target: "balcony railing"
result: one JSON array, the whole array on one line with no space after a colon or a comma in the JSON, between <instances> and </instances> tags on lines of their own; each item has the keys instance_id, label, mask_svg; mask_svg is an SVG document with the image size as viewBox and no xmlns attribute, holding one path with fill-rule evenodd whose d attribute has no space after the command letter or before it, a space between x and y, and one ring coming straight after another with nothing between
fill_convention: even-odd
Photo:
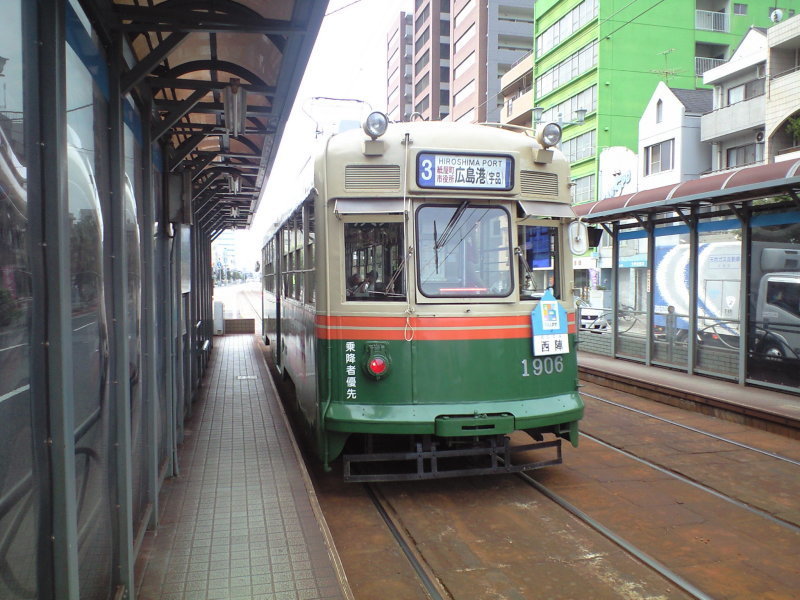
<instances>
[{"instance_id":1,"label":"balcony railing","mask_svg":"<svg viewBox=\"0 0 800 600\"><path fill-rule=\"evenodd\" d=\"M696 10L696 29L723 32L729 32L729 17L727 13L701 10Z\"/></svg>"},{"instance_id":2,"label":"balcony railing","mask_svg":"<svg viewBox=\"0 0 800 600\"><path fill-rule=\"evenodd\" d=\"M716 67L726 62L726 59L720 59L704 57L695 57L696 75L701 76L708 70Z\"/></svg>"}]
</instances>

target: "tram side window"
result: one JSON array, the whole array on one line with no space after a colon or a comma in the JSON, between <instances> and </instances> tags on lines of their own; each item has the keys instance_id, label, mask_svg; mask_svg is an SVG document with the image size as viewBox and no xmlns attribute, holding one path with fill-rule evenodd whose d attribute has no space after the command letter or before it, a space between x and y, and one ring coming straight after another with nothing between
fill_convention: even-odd
<instances>
[{"instance_id":1,"label":"tram side window","mask_svg":"<svg viewBox=\"0 0 800 600\"><path fill-rule=\"evenodd\" d=\"M537 226L520 226L518 232L518 238L521 251L518 255L519 259L520 299L539 299L549 287L555 297L560 298L561 285L559 280L558 247L558 231L557 227Z\"/></svg>"},{"instance_id":2,"label":"tram side window","mask_svg":"<svg viewBox=\"0 0 800 600\"><path fill-rule=\"evenodd\" d=\"M406 300L404 261L403 223L398 222L372 222L368 223L344 223L345 249L345 281L346 297L348 301L402 301Z\"/></svg>"},{"instance_id":3,"label":"tram side window","mask_svg":"<svg viewBox=\"0 0 800 600\"><path fill-rule=\"evenodd\" d=\"M299 219L292 219L286 224L282 235L283 247L282 267L283 277L283 296L297 300L302 300L304 273L304 263L303 232Z\"/></svg>"},{"instance_id":4,"label":"tram side window","mask_svg":"<svg viewBox=\"0 0 800 600\"><path fill-rule=\"evenodd\" d=\"M264 251L263 262L263 286L265 291L275 293L275 281L274 244L275 244L274 240L269 240Z\"/></svg>"}]
</instances>

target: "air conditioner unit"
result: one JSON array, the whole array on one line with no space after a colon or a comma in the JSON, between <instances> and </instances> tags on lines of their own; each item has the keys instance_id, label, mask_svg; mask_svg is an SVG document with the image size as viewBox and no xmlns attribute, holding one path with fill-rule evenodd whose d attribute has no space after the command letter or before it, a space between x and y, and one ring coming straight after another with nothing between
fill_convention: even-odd
<instances>
[{"instance_id":1,"label":"air conditioner unit","mask_svg":"<svg viewBox=\"0 0 800 600\"><path fill-rule=\"evenodd\" d=\"M755 142L758 143L763 143L765 140L765 134L763 130L760 130L755 133Z\"/></svg>"}]
</instances>

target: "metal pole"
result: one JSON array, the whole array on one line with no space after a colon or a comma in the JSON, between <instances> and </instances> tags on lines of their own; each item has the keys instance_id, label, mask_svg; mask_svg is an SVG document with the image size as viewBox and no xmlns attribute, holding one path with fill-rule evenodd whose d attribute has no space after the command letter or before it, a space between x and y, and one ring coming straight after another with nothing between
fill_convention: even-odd
<instances>
[{"instance_id":1,"label":"metal pole","mask_svg":"<svg viewBox=\"0 0 800 600\"><path fill-rule=\"evenodd\" d=\"M653 294L655 271L655 244L654 227L652 221L652 216L648 215L645 225L648 243L647 254L647 309L645 359L645 364L650 366L652 359L653 333L654 303L654 292Z\"/></svg>"},{"instance_id":2,"label":"metal pole","mask_svg":"<svg viewBox=\"0 0 800 600\"><path fill-rule=\"evenodd\" d=\"M123 61L123 33L116 31L113 35L109 56L109 139L111 194L110 213L111 271L112 279L111 310L113 321L111 340L112 347L111 360L111 392L115 445L115 467L112 479L116 493L116 512L118 565L114 574L116 583L132 595L134 585L133 562L131 432L130 390L129 327L127 311L128 293L128 282L125 195L124 171L125 159L124 145L125 127L123 117L121 83Z\"/></svg>"},{"instance_id":3,"label":"metal pole","mask_svg":"<svg viewBox=\"0 0 800 600\"><path fill-rule=\"evenodd\" d=\"M687 369L688 374L694 374L697 362L697 358L696 354L697 350L696 338L697 334L697 317L698 283L697 278L699 262L698 251L699 253L699 246L698 219L696 211L696 207L692 207L689 219L690 234L689 291L689 311L688 344Z\"/></svg>"},{"instance_id":4,"label":"metal pole","mask_svg":"<svg viewBox=\"0 0 800 600\"><path fill-rule=\"evenodd\" d=\"M155 211L154 185L160 184L160 180L154 176L154 155L150 137L151 103L147 101L142 117L143 140L142 159L144 167L143 172L142 232L143 248L142 289L143 311L142 321L143 339L143 359L144 395L148 434L146 475L148 494L148 502L152 508L148 524L148 529L156 529L159 518L158 494L159 490L159 440L157 436L159 416L159 397L157 385L156 339L155 339L157 323L155 312L156 308L155 288L156 272L154 245L154 225L157 218Z\"/></svg>"},{"instance_id":5,"label":"metal pole","mask_svg":"<svg viewBox=\"0 0 800 600\"><path fill-rule=\"evenodd\" d=\"M750 277L752 257L752 233L750 225L751 215L751 207L744 205L740 218L742 234L742 256L740 272L740 321L739 325L740 337L738 363L738 384L744 385L747 378L747 358L750 341L750 321L751 317L750 296Z\"/></svg>"},{"instance_id":6,"label":"metal pole","mask_svg":"<svg viewBox=\"0 0 800 600\"><path fill-rule=\"evenodd\" d=\"M49 438L37 440L36 451L49 452L50 472L40 476L50 479L49 513L40 525L44 530L51 523L49 549L41 552L52 567L52 573L39 573L40 597L79 600L79 584L75 459L71 295L70 235L66 217L69 213L67 159L65 2L61 0L41 0L37 3L24 3L26 14L37 19L38 28L35 51L38 55L38 69L26 69L26 106L37 119L39 148L30 148L37 157L29 164L28 187L32 243L38 247L33 254L33 281L34 314L32 347L33 365L41 367L42 377L31 377L31 393L33 402L47 406ZM39 90L48 90L46 101L38 102Z\"/></svg>"},{"instance_id":7,"label":"metal pole","mask_svg":"<svg viewBox=\"0 0 800 600\"><path fill-rule=\"evenodd\" d=\"M613 320L611 356L616 358L617 350L617 346L618 328L617 324L619 296L619 221L614 221L612 228L612 294ZM635 303L633 309L636 310Z\"/></svg>"}]
</instances>

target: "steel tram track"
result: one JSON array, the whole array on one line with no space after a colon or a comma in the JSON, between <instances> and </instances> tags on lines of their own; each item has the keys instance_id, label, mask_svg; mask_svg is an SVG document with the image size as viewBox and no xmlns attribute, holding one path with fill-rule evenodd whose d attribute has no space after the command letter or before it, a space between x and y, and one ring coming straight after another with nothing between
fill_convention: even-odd
<instances>
[{"instance_id":1,"label":"steel tram track","mask_svg":"<svg viewBox=\"0 0 800 600\"><path fill-rule=\"evenodd\" d=\"M430 599L435 600L453 600L452 596L444 587L425 563L423 558L415 551L413 543L404 532L404 528L398 519L393 516L388 504L374 483L365 483L363 486L367 495L371 501L413 569Z\"/></svg>"},{"instance_id":2,"label":"steel tram track","mask_svg":"<svg viewBox=\"0 0 800 600\"><path fill-rule=\"evenodd\" d=\"M665 579L698 600L713 600L713 598L670 569L665 565L597 521L529 475L523 472L514 474L519 478L582 522L590 527L632 556L659 574Z\"/></svg>"},{"instance_id":3,"label":"steel tram track","mask_svg":"<svg viewBox=\"0 0 800 600\"><path fill-rule=\"evenodd\" d=\"M585 437L606 448L617 452L623 455L662 473L670 476L738 507L786 528L800 534L800 526L788 521L779 518L763 510L743 502L703 484L689 478L681 474L648 460L637 456L627 451L614 446L611 444L582 431L580 436Z\"/></svg>"},{"instance_id":4,"label":"steel tram track","mask_svg":"<svg viewBox=\"0 0 800 600\"><path fill-rule=\"evenodd\" d=\"M619 547L631 556L651 569L672 584L698 600L713 600L712 596L707 594L654 558L593 518L542 484L525 472L513 474L518 478L583 523ZM405 533L402 523L394 514L388 503L381 495L377 485L373 483L363 484L365 491L414 570L427 594L433 600L453 600L452 596L443 586L425 563L424 559L416 550L413 543Z\"/></svg>"},{"instance_id":5,"label":"steel tram track","mask_svg":"<svg viewBox=\"0 0 800 600\"><path fill-rule=\"evenodd\" d=\"M792 464L796 466L800 466L800 461L758 448L693 427L638 409L585 392L580 391L580 394L585 396L605 403L620 408L696 433L726 443L782 461ZM582 431L582 435L586 435Z\"/></svg>"}]
</instances>

